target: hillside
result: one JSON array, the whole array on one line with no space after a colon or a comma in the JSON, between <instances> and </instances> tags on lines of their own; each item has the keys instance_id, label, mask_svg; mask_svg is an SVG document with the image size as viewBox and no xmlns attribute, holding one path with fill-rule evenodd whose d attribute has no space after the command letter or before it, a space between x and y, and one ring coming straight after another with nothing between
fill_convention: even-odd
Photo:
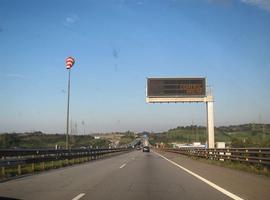
<instances>
[{"instance_id":1,"label":"hillside","mask_svg":"<svg viewBox=\"0 0 270 200\"><path fill-rule=\"evenodd\" d=\"M226 145L233 147L270 147L270 124L242 124L244 125L223 126L215 128L215 138L216 142L226 142ZM207 139L207 134L206 127L200 126L187 126L183 127L178 127L174 129L171 129L165 132L159 133L150 133L150 142L153 144L162 142L168 144L174 142L183 143L187 143L198 142L205 143Z\"/></svg>"},{"instance_id":2,"label":"hillside","mask_svg":"<svg viewBox=\"0 0 270 200\"><path fill-rule=\"evenodd\" d=\"M0 134L0 147L1 149L6 148L55 148L56 144L59 147L64 148L65 146L65 139L66 139L64 134L45 134L41 132L34 132L32 133L13 133L9 134L9 133ZM110 141L106 139L94 139L94 137L89 135L71 135L70 138L70 144L72 148L77 147L88 146L97 147L95 146L104 147L108 147L110 143Z\"/></svg>"}]
</instances>

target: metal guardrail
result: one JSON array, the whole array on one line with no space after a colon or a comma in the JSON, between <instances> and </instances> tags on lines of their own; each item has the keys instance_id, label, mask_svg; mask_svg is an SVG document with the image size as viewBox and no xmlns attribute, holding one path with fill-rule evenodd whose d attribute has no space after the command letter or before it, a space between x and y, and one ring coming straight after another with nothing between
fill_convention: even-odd
<instances>
[{"instance_id":1,"label":"metal guardrail","mask_svg":"<svg viewBox=\"0 0 270 200\"><path fill-rule=\"evenodd\" d=\"M256 164L260 164L265 166L270 167L270 148L234 148L216 149L194 148L178 148L180 149L172 148L163 148L164 151L176 153L193 157L198 157L208 159L224 161L231 161L235 162L236 161L245 163Z\"/></svg>"},{"instance_id":2,"label":"metal guardrail","mask_svg":"<svg viewBox=\"0 0 270 200\"><path fill-rule=\"evenodd\" d=\"M11 175L9 174L8 176L22 175L22 167L27 166L31 166L31 172L36 171L35 167L36 163L41 165L41 170L45 170L45 163L51 162L51 167L49 168L54 168L54 162L56 161L60 162L60 166L66 165L75 164L75 159L77 159L77 163L86 162L92 160L100 159L106 155L111 155L122 152L126 152L132 150L129 148L105 148L101 149L71 149L67 150L61 149L56 150L56 149L8 149L0 150L0 167L2 168L1 173L1 177L7 177L7 173L8 169L12 168L16 168Z\"/></svg>"}]
</instances>

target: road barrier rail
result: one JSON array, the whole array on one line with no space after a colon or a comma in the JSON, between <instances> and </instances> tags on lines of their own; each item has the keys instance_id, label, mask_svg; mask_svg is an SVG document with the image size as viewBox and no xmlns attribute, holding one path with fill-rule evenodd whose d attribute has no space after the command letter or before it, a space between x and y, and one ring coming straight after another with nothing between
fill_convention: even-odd
<instances>
[{"instance_id":1,"label":"road barrier rail","mask_svg":"<svg viewBox=\"0 0 270 200\"><path fill-rule=\"evenodd\" d=\"M231 161L236 162L236 161L245 163L256 164L260 164L265 166L270 167L270 148L233 148L217 149L195 148L164 148L161 150L168 152L176 153L193 157L197 157L214 160L225 161Z\"/></svg>"},{"instance_id":2,"label":"road barrier rail","mask_svg":"<svg viewBox=\"0 0 270 200\"><path fill-rule=\"evenodd\" d=\"M70 150L62 149L6 149L0 150L0 159L1 174L0 178L8 178L14 176L20 175L26 173L45 170L45 168L55 168L85 162L102 158L106 156L114 155L132 150L129 148L101 148L99 149L68 149Z\"/></svg>"}]
</instances>

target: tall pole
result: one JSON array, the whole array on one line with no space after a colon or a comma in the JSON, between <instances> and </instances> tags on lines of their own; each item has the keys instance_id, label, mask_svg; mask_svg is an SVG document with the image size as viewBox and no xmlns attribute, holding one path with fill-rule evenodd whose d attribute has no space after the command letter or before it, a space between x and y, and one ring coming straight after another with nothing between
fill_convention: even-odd
<instances>
[{"instance_id":1,"label":"tall pole","mask_svg":"<svg viewBox=\"0 0 270 200\"><path fill-rule=\"evenodd\" d=\"M69 149L69 110L70 94L70 69L68 69L68 93L67 108L67 116L66 131L66 149Z\"/></svg>"},{"instance_id":2,"label":"tall pole","mask_svg":"<svg viewBox=\"0 0 270 200\"><path fill-rule=\"evenodd\" d=\"M207 117L207 122L208 138L208 148L215 148L215 144L214 131L214 114L213 105L213 101L208 101L207 103L206 101Z\"/></svg>"}]
</instances>

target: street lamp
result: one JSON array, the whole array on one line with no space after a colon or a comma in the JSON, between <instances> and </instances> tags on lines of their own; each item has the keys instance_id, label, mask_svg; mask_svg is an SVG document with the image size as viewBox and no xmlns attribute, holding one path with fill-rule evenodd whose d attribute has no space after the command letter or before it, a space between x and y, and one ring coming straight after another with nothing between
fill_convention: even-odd
<instances>
[{"instance_id":1,"label":"street lamp","mask_svg":"<svg viewBox=\"0 0 270 200\"><path fill-rule=\"evenodd\" d=\"M67 107L67 117L66 132L66 149L70 148L69 147L69 109L70 93L70 73L71 69L75 62L74 58L70 57L69 56L66 60L66 69L68 69L68 92Z\"/></svg>"}]
</instances>

